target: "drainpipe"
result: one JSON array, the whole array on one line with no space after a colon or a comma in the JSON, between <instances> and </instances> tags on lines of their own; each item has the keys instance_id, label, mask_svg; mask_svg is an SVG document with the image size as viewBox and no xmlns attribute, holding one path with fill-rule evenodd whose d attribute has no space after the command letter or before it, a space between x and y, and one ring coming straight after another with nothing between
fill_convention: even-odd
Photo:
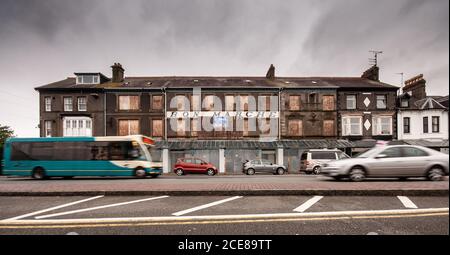
<instances>
[{"instance_id":1,"label":"drainpipe","mask_svg":"<svg viewBox=\"0 0 450 255\"><path fill-rule=\"evenodd\" d=\"M164 140L168 141L167 140L167 120L166 116L167 108L167 101L166 94L167 96L166 89L167 88L163 87L161 89L164 94L164 130L165 128L164 135Z\"/></svg>"},{"instance_id":2,"label":"drainpipe","mask_svg":"<svg viewBox=\"0 0 450 255\"><path fill-rule=\"evenodd\" d=\"M106 111L106 103L107 93L105 89L104 92L104 106L103 104L104 110L103 108L104 114L104 136L107 136L106 127L107 129L107 123L106 118L107 120Z\"/></svg>"},{"instance_id":3,"label":"drainpipe","mask_svg":"<svg viewBox=\"0 0 450 255\"><path fill-rule=\"evenodd\" d=\"M281 138L281 92L283 89L284 88L279 88L278 97L278 110L279 114L278 123L278 139L280 142Z\"/></svg>"}]
</instances>

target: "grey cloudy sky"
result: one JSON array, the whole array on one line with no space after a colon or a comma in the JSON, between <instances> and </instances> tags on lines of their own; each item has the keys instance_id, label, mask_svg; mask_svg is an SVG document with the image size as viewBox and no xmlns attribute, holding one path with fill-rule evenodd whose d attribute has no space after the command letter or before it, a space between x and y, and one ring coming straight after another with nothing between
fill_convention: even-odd
<instances>
[{"instance_id":1,"label":"grey cloudy sky","mask_svg":"<svg viewBox=\"0 0 450 255\"><path fill-rule=\"evenodd\" d=\"M449 80L449 0L309 0L302 1L238 0L232 1L196 0L132 0L128 1L112 0L81 0L77 1L47 0L0 0L0 124L12 126L18 136L38 136L38 95L34 87L67 78L75 72L90 71L111 75L110 65L116 61L123 64L127 76L187 75L224 76L264 76L270 64L275 64L277 76L359 76L368 66L369 50L382 50L383 54L379 55L380 80L395 85L400 85L401 77L395 73L403 72L406 79L423 72L427 83L427 92L431 95L447 95Z\"/></svg>"}]
</instances>

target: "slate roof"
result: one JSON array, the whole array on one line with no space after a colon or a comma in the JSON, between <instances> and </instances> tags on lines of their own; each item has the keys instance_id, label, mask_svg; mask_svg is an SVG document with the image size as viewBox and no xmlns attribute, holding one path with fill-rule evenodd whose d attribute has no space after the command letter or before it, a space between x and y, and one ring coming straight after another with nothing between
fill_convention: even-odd
<instances>
[{"instance_id":1,"label":"slate roof","mask_svg":"<svg viewBox=\"0 0 450 255\"><path fill-rule=\"evenodd\" d=\"M355 77L277 77L274 79L268 79L265 77L205 77L169 76L167 77L125 77L123 82L119 83L114 83L109 81L101 84L85 85L76 85L76 81L74 77L70 77L66 79L35 88L37 90L45 89L88 88L146 88L150 89L171 88L190 88L194 87L211 88L279 88L328 88L332 89L341 88L373 88L398 89L398 87L384 83L370 80L365 78Z\"/></svg>"}]
</instances>

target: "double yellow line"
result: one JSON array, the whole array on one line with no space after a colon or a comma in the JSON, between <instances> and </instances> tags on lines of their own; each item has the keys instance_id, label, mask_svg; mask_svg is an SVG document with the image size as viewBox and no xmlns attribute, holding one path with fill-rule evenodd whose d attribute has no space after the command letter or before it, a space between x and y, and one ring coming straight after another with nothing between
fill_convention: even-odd
<instances>
[{"instance_id":1,"label":"double yellow line","mask_svg":"<svg viewBox=\"0 0 450 255\"><path fill-rule=\"evenodd\" d=\"M81 219L40 220L20 220L0 221L0 229L47 229L70 228L91 228L124 227L154 226L177 225L221 224L254 223L282 222L303 221L319 221L342 220L375 219L409 218L416 217L424 217L449 216L449 208L429 208L427 209L411 209L389 210L365 211L318 212L302 213L255 214L239 215L214 215L208 216L156 217L115 218Z\"/></svg>"}]
</instances>

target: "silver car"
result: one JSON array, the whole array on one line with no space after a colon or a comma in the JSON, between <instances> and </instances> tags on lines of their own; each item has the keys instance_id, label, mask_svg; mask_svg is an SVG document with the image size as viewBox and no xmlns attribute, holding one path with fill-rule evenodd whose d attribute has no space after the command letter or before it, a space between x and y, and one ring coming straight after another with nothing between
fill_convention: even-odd
<instances>
[{"instance_id":1,"label":"silver car","mask_svg":"<svg viewBox=\"0 0 450 255\"><path fill-rule=\"evenodd\" d=\"M243 173L247 174L248 175L252 175L256 173L254 172L263 172L277 174L281 175L287 172L287 168L285 166L281 165L275 164L267 160L260 160L259 159L255 160L247 161L243 166Z\"/></svg>"},{"instance_id":2,"label":"silver car","mask_svg":"<svg viewBox=\"0 0 450 255\"><path fill-rule=\"evenodd\" d=\"M347 177L353 181L361 181L368 177L392 177L404 179L408 177L426 177L430 180L435 181L442 180L442 177L448 175L449 171L449 155L421 146L398 145L375 147L355 158L346 159L329 162L322 166L321 174L332 177L338 180Z\"/></svg>"}]
</instances>

